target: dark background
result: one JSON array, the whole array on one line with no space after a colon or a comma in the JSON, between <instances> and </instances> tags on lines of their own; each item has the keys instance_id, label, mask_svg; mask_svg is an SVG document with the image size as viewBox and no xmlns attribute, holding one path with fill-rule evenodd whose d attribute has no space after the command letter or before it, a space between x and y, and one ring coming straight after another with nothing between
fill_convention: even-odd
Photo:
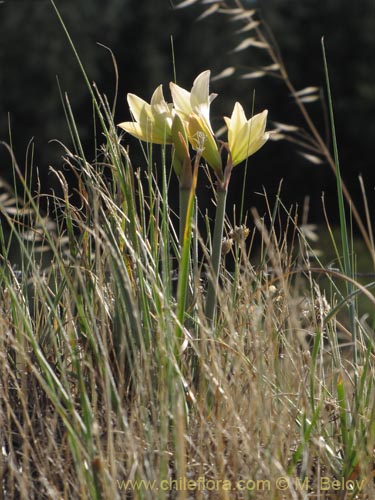
<instances>
[{"instance_id":1,"label":"dark background","mask_svg":"<svg viewBox=\"0 0 375 500\"><path fill-rule=\"evenodd\" d=\"M131 91L148 100L158 84L163 83L168 97L168 82L173 79L171 40L173 35L178 83L188 89L199 72L209 68L214 76L230 65L244 70L255 70L263 60L262 50L254 49L232 53L242 38L234 32L241 26L229 21L227 16L215 14L201 21L195 21L204 9L198 4L175 11L167 0L56 0L57 5L79 53L89 77L111 101L114 95L115 79L110 53L96 43L107 45L115 54L119 70L119 94L116 118L118 122L130 119L125 95ZM374 210L375 76L375 0L252 0L244 2L247 8L256 7L273 32L294 85L298 89L313 85L325 88L320 39L324 34L330 72L342 173L359 209L362 205L358 184L358 174L364 175L370 208ZM49 164L59 169L63 150L55 139L71 147L70 139L57 84L57 76L63 92L68 93L88 159L94 158L92 112L88 92L73 54L49 0L6 0L0 6L0 139L10 143L9 126L11 130L11 140L17 160L22 169L30 160L25 153L32 137L34 146L33 164L39 168L44 190L48 190L53 178L48 173ZM270 142L250 160L246 189L246 208L256 205L264 209L262 197L256 194L264 186L270 198L274 197L281 179L283 179L282 198L285 205L302 204L306 194L310 196L310 221L322 222L321 194L323 190L332 221L336 218L336 185L332 172L326 164L314 165L300 156L295 146L284 142ZM242 80L234 76L228 79L212 82L211 90L220 96L211 107L214 128L222 125L221 116L230 114L234 101L239 100L250 115L255 90L255 112L268 107L271 128L272 120L301 125L301 118L283 83L270 77L254 80ZM242 188L243 168L239 167L234 171L230 189L229 206L237 199ZM321 105L315 102L309 109L324 137L328 137ZM12 179L10 158L3 146L0 151L0 176ZM144 167L138 145L126 136L123 143L130 143L132 160Z\"/></svg>"}]
</instances>

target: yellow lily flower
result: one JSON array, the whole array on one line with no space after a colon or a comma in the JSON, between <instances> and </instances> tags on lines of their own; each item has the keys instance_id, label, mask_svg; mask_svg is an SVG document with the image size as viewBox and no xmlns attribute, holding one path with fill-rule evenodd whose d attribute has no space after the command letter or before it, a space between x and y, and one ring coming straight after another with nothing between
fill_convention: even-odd
<instances>
[{"instance_id":1,"label":"yellow lily flower","mask_svg":"<svg viewBox=\"0 0 375 500\"><path fill-rule=\"evenodd\" d=\"M182 173L186 177L191 169L191 162L189 152L187 133L183 123L179 115L175 114L172 125L172 135L174 148L173 153L172 165L177 175L181 180Z\"/></svg>"},{"instance_id":2,"label":"yellow lily flower","mask_svg":"<svg viewBox=\"0 0 375 500\"><path fill-rule=\"evenodd\" d=\"M206 70L199 75L193 82L193 86L190 92L171 82L170 87L175 110L176 112L185 123L189 141L194 149L200 149L203 157L212 168L221 176L222 174L222 165L221 158L211 125L209 116L210 110L210 105L216 96L216 94L209 94L209 85L210 71Z\"/></svg>"},{"instance_id":3,"label":"yellow lily flower","mask_svg":"<svg viewBox=\"0 0 375 500\"><path fill-rule=\"evenodd\" d=\"M173 105L166 102L163 95L162 85L159 85L152 96L150 104L133 94L128 94L127 98L130 110L135 120L134 122L123 122L118 125L127 132L140 140L158 144L168 144L172 143L172 126L174 114Z\"/></svg>"},{"instance_id":4,"label":"yellow lily flower","mask_svg":"<svg viewBox=\"0 0 375 500\"><path fill-rule=\"evenodd\" d=\"M228 146L231 156L233 167L241 163L248 157L252 155L262 147L269 138L269 133L265 132L268 111L266 110L258 114L247 120L244 110L240 103L236 102L232 113L231 118L224 117L228 130Z\"/></svg>"},{"instance_id":5,"label":"yellow lily flower","mask_svg":"<svg viewBox=\"0 0 375 500\"><path fill-rule=\"evenodd\" d=\"M214 136L209 127L204 120L197 115L192 113L189 118L188 127L188 133L189 141L195 151L199 151L208 164L214 169L218 177L222 179L222 162L220 153Z\"/></svg>"},{"instance_id":6,"label":"yellow lily flower","mask_svg":"<svg viewBox=\"0 0 375 500\"><path fill-rule=\"evenodd\" d=\"M173 82L170 83L170 88L174 105L176 111L184 121L189 122L189 118L192 113L197 115L206 122L207 126L212 132L209 115L211 102L217 97L217 94L209 94L209 88L210 70L206 70L197 76L193 83L193 86L190 93Z\"/></svg>"}]
</instances>

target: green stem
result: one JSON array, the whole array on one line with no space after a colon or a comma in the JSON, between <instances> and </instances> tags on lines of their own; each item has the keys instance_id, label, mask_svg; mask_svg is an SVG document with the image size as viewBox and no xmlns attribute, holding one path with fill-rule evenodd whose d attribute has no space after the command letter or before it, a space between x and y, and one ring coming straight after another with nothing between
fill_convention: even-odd
<instances>
[{"instance_id":1,"label":"green stem","mask_svg":"<svg viewBox=\"0 0 375 500\"><path fill-rule=\"evenodd\" d=\"M184 234L187 216L190 192L190 188L186 188L180 185L179 192L179 237L180 251L182 251L183 245Z\"/></svg>"},{"instance_id":2,"label":"green stem","mask_svg":"<svg viewBox=\"0 0 375 500\"><path fill-rule=\"evenodd\" d=\"M179 273L177 295L177 312L176 310L177 319L176 338L181 342L182 334L182 328L184 324L188 291L188 284L190 264L190 252L192 233L192 224L194 209L194 204L200 156L198 154L195 160L193 176L190 189L180 188L180 252Z\"/></svg>"},{"instance_id":3,"label":"green stem","mask_svg":"<svg viewBox=\"0 0 375 500\"><path fill-rule=\"evenodd\" d=\"M184 307L185 311L190 308L189 307L192 299L192 295L190 291L189 284L189 273L191 265L191 261L190 248L191 244L189 241L189 252L187 256L187 260L186 264L182 264L183 262L184 244L185 232L185 228L189 223L189 228L191 224L189 217L193 216L195 209L195 204L193 200L192 211L193 209L192 215L190 215L189 210L189 206L190 194L191 188L187 188L181 185L179 193L180 198L179 213L180 220L179 221L179 235L180 257L180 271L182 266L187 273L185 288L186 286L185 292L186 296L185 297Z\"/></svg>"},{"instance_id":4,"label":"green stem","mask_svg":"<svg viewBox=\"0 0 375 500\"><path fill-rule=\"evenodd\" d=\"M326 80L327 96L328 103L332 137L334 160L336 171L336 175L338 199L338 204L340 220L341 240L343 252L344 264L344 272L349 278L353 278L353 273L350 256L350 250L347 226L344 201L343 186L341 175L338 150L336 137L335 124L332 99L326 54L325 49L324 40L322 37L322 46L324 67ZM357 336L356 313L354 300L350 300L349 305L349 315L353 344L353 363L356 368L358 360L357 345ZM354 287L352 283L348 282L347 287L348 295L352 296L354 292ZM355 389L357 389L358 379L356 370L354 370L354 383ZM358 404L357 390L355 390L355 397Z\"/></svg>"},{"instance_id":5,"label":"green stem","mask_svg":"<svg viewBox=\"0 0 375 500\"><path fill-rule=\"evenodd\" d=\"M227 186L223 187L220 187L217 192L217 203L213 241L212 250L212 257L211 261L212 267L211 271L212 273L212 277L209 282L207 295L206 310L206 316L209 323L211 324L214 320L217 298L217 294L219 270L222 246L222 240L224 224L227 190Z\"/></svg>"}]
</instances>

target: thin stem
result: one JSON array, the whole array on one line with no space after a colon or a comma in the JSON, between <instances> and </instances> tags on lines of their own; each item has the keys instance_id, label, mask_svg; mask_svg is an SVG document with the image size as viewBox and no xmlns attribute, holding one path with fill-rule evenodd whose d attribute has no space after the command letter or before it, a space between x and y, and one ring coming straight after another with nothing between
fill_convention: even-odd
<instances>
[{"instance_id":1,"label":"thin stem","mask_svg":"<svg viewBox=\"0 0 375 500\"><path fill-rule=\"evenodd\" d=\"M183 245L184 234L186 222L188 206L189 202L190 192L190 188L186 188L180 185L179 192L179 238L180 250L182 249Z\"/></svg>"},{"instance_id":2,"label":"thin stem","mask_svg":"<svg viewBox=\"0 0 375 500\"><path fill-rule=\"evenodd\" d=\"M212 259L211 263L212 267L212 277L209 282L207 295L206 310L206 316L209 323L212 323L214 319L217 299L218 277L222 246L222 240L224 224L227 191L227 187L218 189L217 194L217 203L213 241L212 254Z\"/></svg>"},{"instance_id":3,"label":"thin stem","mask_svg":"<svg viewBox=\"0 0 375 500\"><path fill-rule=\"evenodd\" d=\"M177 319L176 338L181 341L182 335L182 329L184 324L186 309L187 296L190 261L190 251L192 235L192 222L194 210L194 204L197 181L199 164L201 156L197 154L194 165L194 169L191 187L186 193L188 196L183 200L185 213L182 235L180 234L181 255L180 258L177 297ZM180 212L180 224L182 217L182 212Z\"/></svg>"},{"instance_id":4,"label":"thin stem","mask_svg":"<svg viewBox=\"0 0 375 500\"><path fill-rule=\"evenodd\" d=\"M341 240L343 252L345 274L350 277L353 277L352 268L350 260L350 252L344 201L343 190L343 186L340 169L335 127L332 96L331 94L329 74L324 42L322 37L322 45L324 68L325 72L328 102L333 144L334 159L336 171L337 188L338 198L338 204L340 220ZM354 366L357 366L357 338L355 312L355 305L352 299L349 304L349 312L353 343L353 360ZM352 294L354 290L353 286L349 281L347 288L349 296ZM355 371L354 375L355 389L357 388L357 376Z\"/></svg>"}]
</instances>

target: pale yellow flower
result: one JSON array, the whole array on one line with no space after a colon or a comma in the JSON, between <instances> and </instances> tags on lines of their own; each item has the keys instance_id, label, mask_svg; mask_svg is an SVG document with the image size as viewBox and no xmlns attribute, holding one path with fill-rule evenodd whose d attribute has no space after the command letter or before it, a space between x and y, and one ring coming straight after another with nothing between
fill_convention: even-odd
<instances>
[{"instance_id":1,"label":"pale yellow flower","mask_svg":"<svg viewBox=\"0 0 375 500\"><path fill-rule=\"evenodd\" d=\"M187 132L185 127L179 115L175 114L172 125L172 135L174 148L173 153L172 165L176 173L179 178L186 168L191 170L191 163L190 159Z\"/></svg>"},{"instance_id":2,"label":"pale yellow flower","mask_svg":"<svg viewBox=\"0 0 375 500\"><path fill-rule=\"evenodd\" d=\"M171 81L170 88L175 111L186 124L189 141L194 149L199 149L203 157L211 167L221 176L222 166L221 158L210 122L210 105L216 96L216 94L209 94L209 85L210 71L208 70L201 73L194 81L193 86L190 92L189 92Z\"/></svg>"},{"instance_id":3,"label":"pale yellow flower","mask_svg":"<svg viewBox=\"0 0 375 500\"><path fill-rule=\"evenodd\" d=\"M222 162L217 143L214 136L206 122L197 115L193 113L189 116L188 129L188 135L189 141L195 151L199 151L209 166L213 168L220 179L222 176Z\"/></svg>"},{"instance_id":4,"label":"pale yellow flower","mask_svg":"<svg viewBox=\"0 0 375 500\"><path fill-rule=\"evenodd\" d=\"M244 110L240 103L236 102L232 113L231 118L224 117L228 130L228 147L230 152L233 167L239 164L259 150L269 138L269 133L265 132L268 111L266 110L258 114L247 120Z\"/></svg>"},{"instance_id":5,"label":"pale yellow flower","mask_svg":"<svg viewBox=\"0 0 375 500\"><path fill-rule=\"evenodd\" d=\"M210 70L206 70L198 75L194 81L191 92L189 92L171 81L170 88L175 109L182 119L188 122L189 118L192 113L197 115L204 120L208 128L212 131L210 123L210 105L217 96L217 94L209 94L209 88Z\"/></svg>"},{"instance_id":6,"label":"pale yellow flower","mask_svg":"<svg viewBox=\"0 0 375 500\"><path fill-rule=\"evenodd\" d=\"M127 98L130 110L134 118L135 122L123 122L118 125L127 132L140 140L158 144L168 144L172 143L172 126L174 114L173 105L166 102L163 95L162 85L159 85L152 96L150 104L134 94L128 94Z\"/></svg>"}]
</instances>

